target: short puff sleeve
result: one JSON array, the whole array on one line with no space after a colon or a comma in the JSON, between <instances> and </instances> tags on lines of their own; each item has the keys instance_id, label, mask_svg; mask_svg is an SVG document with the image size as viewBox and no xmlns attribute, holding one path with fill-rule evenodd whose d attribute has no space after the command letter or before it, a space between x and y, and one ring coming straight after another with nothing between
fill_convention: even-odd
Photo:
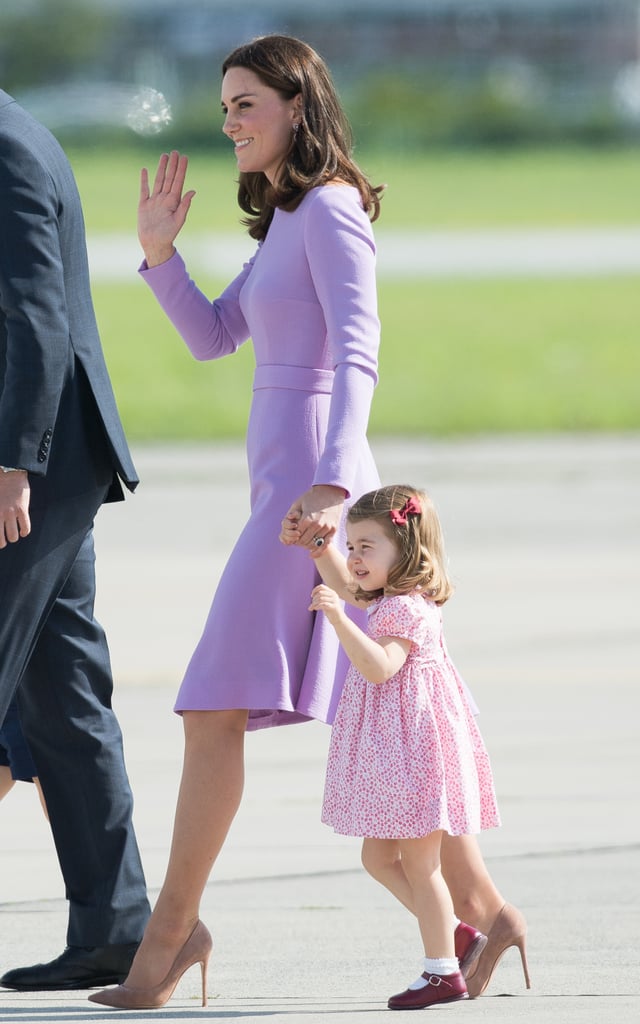
<instances>
[{"instance_id":1,"label":"short puff sleeve","mask_svg":"<svg viewBox=\"0 0 640 1024\"><path fill-rule=\"evenodd\" d=\"M396 637L409 640L418 647L423 646L435 624L430 621L429 606L423 597L416 595L399 595L383 598L369 614L368 633L374 639L385 637Z\"/></svg>"}]
</instances>

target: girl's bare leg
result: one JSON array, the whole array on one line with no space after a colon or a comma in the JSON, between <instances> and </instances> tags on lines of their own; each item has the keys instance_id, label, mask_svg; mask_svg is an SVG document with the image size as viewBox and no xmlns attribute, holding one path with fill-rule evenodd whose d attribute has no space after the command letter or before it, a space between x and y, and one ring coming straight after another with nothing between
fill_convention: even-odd
<instances>
[{"instance_id":1,"label":"girl's bare leg","mask_svg":"<svg viewBox=\"0 0 640 1024\"><path fill-rule=\"evenodd\" d=\"M241 800L244 781L244 739L248 714L246 710L184 712L185 748L183 770L175 817L173 837L165 880L126 982L127 986L145 988L160 983L166 976L179 950L186 941L198 919L200 900L214 863L223 845Z\"/></svg>"},{"instance_id":2,"label":"girl's bare leg","mask_svg":"<svg viewBox=\"0 0 640 1024\"><path fill-rule=\"evenodd\" d=\"M367 872L377 881L381 884L415 916L412 890L403 868L399 841L390 839L382 839L364 838L362 849L362 863Z\"/></svg>"},{"instance_id":3,"label":"girl's bare leg","mask_svg":"<svg viewBox=\"0 0 640 1024\"><path fill-rule=\"evenodd\" d=\"M455 958L453 919L454 914L452 900L440 869L440 852L442 832L438 831L419 839L408 839L399 841L403 869L411 889L414 911L418 920L426 958Z\"/></svg>"},{"instance_id":4,"label":"girl's bare leg","mask_svg":"<svg viewBox=\"0 0 640 1024\"><path fill-rule=\"evenodd\" d=\"M475 836L451 836L442 832L441 855L441 870L452 898L456 916L487 935L505 902L488 872ZM415 914L411 888L405 875L398 842L394 840L382 840L364 839L362 851L362 862L368 873L379 882L408 909Z\"/></svg>"},{"instance_id":5,"label":"girl's bare leg","mask_svg":"<svg viewBox=\"0 0 640 1024\"><path fill-rule=\"evenodd\" d=\"M421 839L405 840L390 840L366 838L363 842L362 859L365 869L407 908L412 913L417 917L425 948L425 955L436 958L455 956L453 930L453 912L452 901L441 873L439 863L442 832L435 832Z\"/></svg>"}]
</instances>

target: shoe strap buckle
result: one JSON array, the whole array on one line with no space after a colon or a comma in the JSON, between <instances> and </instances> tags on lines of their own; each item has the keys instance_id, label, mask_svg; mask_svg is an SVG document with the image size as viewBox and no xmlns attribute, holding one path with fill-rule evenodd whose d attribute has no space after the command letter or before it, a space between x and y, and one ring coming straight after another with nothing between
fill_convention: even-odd
<instances>
[{"instance_id":1,"label":"shoe strap buckle","mask_svg":"<svg viewBox=\"0 0 640 1024\"><path fill-rule=\"evenodd\" d=\"M444 984L448 987L453 987L451 983L447 981L441 976L432 974L433 975L424 975L427 979L427 984L431 985L436 988L437 988Z\"/></svg>"}]
</instances>

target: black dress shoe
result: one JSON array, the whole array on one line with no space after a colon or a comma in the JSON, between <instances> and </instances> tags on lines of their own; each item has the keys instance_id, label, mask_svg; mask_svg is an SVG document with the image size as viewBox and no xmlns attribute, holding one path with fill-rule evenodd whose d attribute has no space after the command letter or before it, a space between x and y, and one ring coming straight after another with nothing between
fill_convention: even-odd
<instances>
[{"instance_id":1,"label":"black dress shoe","mask_svg":"<svg viewBox=\"0 0 640 1024\"><path fill-rule=\"evenodd\" d=\"M18 991L44 991L80 989L121 983L127 976L139 943L132 943L99 947L90 947L68 946L61 955L48 963L10 970L0 978L0 986Z\"/></svg>"}]
</instances>

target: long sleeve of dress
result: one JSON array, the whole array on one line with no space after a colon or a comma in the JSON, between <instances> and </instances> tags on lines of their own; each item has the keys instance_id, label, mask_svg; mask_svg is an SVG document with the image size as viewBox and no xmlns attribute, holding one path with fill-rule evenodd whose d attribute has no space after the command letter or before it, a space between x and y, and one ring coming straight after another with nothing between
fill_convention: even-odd
<instances>
[{"instance_id":1,"label":"long sleeve of dress","mask_svg":"<svg viewBox=\"0 0 640 1024\"><path fill-rule=\"evenodd\" d=\"M375 274L375 247L370 222L351 189L331 186L316 191L305 222L305 246L316 292L324 313L330 356L335 374L327 435L313 483L335 484L351 494L350 478L356 455L366 434L373 391L377 382L377 360L380 335Z\"/></svg>"},{"instance_id":2,"label":"long sleeve of dress","mask_svg":"<svg viewBox=\"0 0 640 1024\"><path fill-rule=\"evenodd\" d=\"M215 359L232 353L248 339L250 332L240 308L238 299L239 293L251 269L253 260L249 261L238 276L232 281L219 298L211 302L199 289L189 276L181 256L178 251L164 263L150 269L144 261L139 271L143 279L151 289L163 310L174 325L195 358L201 361Z\"/></svg>"}]
</instances>

